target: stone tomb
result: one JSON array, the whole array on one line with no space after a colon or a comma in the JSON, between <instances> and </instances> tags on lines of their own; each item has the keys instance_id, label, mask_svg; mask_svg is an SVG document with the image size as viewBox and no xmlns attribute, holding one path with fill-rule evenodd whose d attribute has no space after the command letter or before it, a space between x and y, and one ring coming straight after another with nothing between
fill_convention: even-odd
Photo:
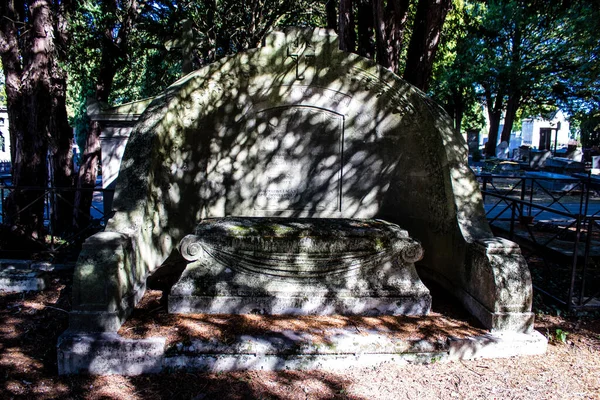
<instances>
[{"instance_id":1,"label":"stone tomb","mask_svg":"<svg viewBox=\"0 0 600 400\"><path fill-rule=\"evenodd\" d=\"M486 219L478 184L467 164L467 146L444 111L418 90L370 60L340 51L337 35L329 31L294 29L269 35L261 47L215 62L180 79L151 101L142 113L138 106L132 116L116 117L101 109L94 114L107 130L109 121L133 123L120 133L131 132L120 165L111 217L103 231L85 241L74 273L73 310L70 315L70 332L117 331L145 290L148 276L168 267L164 260L178 255L178 247L186 235L220 226L217 219L232 217L243 230L249 218L294 218L286 223L302 223L301 219L334 219L348 225L348 232L356 232L351 219L375 227L377 219L392 223L376 235L406 231L423 246L424 254L415 270L447 288L491 331L531 332L533 322L531 277L517 244L493 236ZM380 272L370 262L335 282L335 290L377 290L396 273L403 274L412 282L390 297L415 297L409 308L427 310L428 296L415 276L411 260L393 256L396 246L391 240ZM255 274L234 269L248 262L245 251L252 247L252 235L229 246L236 259L199 286L235 288L236 279L219 281L228 268L238 274ZM192 304L196 292L186 286L186 280L222 264L194 259L172 293L172 301ZM220 240L233 244L232 236L208 240L200 234L203 253L226 248ZM289 248L305 239L301 229L295 235L280 238ZM373 243L368 240L347 248L343 251L374 251ZM290 267L288 259L308 257L304 252L285 253L283 267ZM268 266L277 254L261 255ZM354 286L362 273L366 286ZM315 225L308 228L309 236L321 229ZM208 220L209 224L196 231L199 222ZM249 302L247 308L269 309ZM337 309L352 309L354 305L347 303ZM387 268L394 263L402 264L401 268ZM330 242L320 235L322 246ZM286 222L272 219L278 227ZM281 308L297 308L289 303ZM193 296L184 301L179 295ZM305 264L291 263L297 269Z\"/></svg>"},{"instance_id":2,"label":"stone tomb","mask_svg":"<svg viewBox=\"0 0 600 400\"><path fill-rule=\"evenodd\" d=\"M422 247L397 225L375 220L291 218L269 217L231 217L204 220L198 226L194 234L186 236L181 242L179 249L184 258L192 263L188 265L179 281L173 286L169 299L169 313L244 313L305 315L342 314L346 315L427 314L431 304L429 292L417 275L414 265L423 255Z\"/></svg>"}]
</instances>

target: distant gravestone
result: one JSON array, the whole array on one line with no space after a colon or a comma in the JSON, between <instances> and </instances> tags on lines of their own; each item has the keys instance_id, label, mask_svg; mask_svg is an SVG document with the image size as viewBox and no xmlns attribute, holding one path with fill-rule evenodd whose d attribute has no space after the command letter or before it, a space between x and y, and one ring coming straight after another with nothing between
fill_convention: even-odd
<instances>
[{"instance_id":1,"label":"distant gravestone","mask_svg":"<svg viewBox=\"0 0 600 400\"><path fill-rule=\"evenodd\" d=\"M262 47L221 60L178 80L150 103L133 129L120 164L113 209L106 231L90 237L84 245L74 275L73 311L69 317L72 330L116 330L144 292L147 276L185 245L182 241L189 233L197 236L203 252L235 255L244 263L252 250L264 254L263 261L275 259L261 247L249 250L253 240L268 248L270 241L253 236L230 237L226 247L217 239L206 241L199 226L206 222L238 217L234 225L245 225L245 218L287 218L277 224L300 223L304 220L386 221L420 242L425 254L417 266L418 273L444 285L488 328L499 331L530 331L533 323L531 277L517 244L493 236L486 220L478 184L468 166L466 143L443 110L419 91L372 61L338 50L337 36L326 30L295 30L270 34ZM192 260L182 278L190 277L174 287L173 298L181 294L195 296L195 288L236 288L226 275L228 263L198 265L199 260ZM280 239L292 248L315 234L315 226ZM362 275L347 275L335 282L331 292L347 290ZM373 251L372 242L359 240L347 251ZM365 286L358 288L365 293L382 283L369 275ZM406 294L421 286L415 276L407 281ZM399 270L412 276L413 263L406 259ZM204 268L216 271L208 280L199 279ZM384 281L392 276L365 268ZM292 251L281 257L305 257L305 253ZM388 255L394 253L394 243L380 249ZM299 264L283 262L281 268L297 268ZM418 288L420 305L428 294ZM326 255L334 259L345 249Z\"/></svg>"},{"instance_id":2,"label":"distant gravestone","mask_svg":"<svg viewBox=\"0 0 600 400\"><path fill-rule=\"evenodd\" d=\"M479 138L480 140L479 130L468 130L467 133L467 144L469 149L469 153L471 154L479 150Z\"/></svg>"}]
</instances>

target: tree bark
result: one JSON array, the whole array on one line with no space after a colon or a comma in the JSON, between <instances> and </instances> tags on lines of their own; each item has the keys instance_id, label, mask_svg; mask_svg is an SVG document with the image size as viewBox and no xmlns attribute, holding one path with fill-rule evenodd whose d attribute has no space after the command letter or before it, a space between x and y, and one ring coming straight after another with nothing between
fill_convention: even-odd
<instances>
[{"instance_id":1,"label":"tree bark","mask_svg":"<svg viewBox=\"0 0 600 400\"><path fill-rule=\"evenodd\" d=\"M509 98L506 105L506 109L503 129L501 135L501 141L505 141L510 144L510 138L516 115L520 106L520 94L517 92L513 92Z\"/></svg>"},{"instance_id":2,"label":"tree bark","mask_svg":"<svg viewBox=\"0 0 600 400\"><path fill-rule=\"evenodd\" d=\"M337 0L327 0L325 5L326 11L327 29L331 29L338 33L338 24L337 9L336 4Z\"/></svg>"},{"instance_id":3,"label":"tree bark","mask_svg":"<svg viewBox=\"0 0 600 400\"><path fill-rule=\"evenodd\" d=\"M375 55L375 44L373 40L374 30L373 7L372 0L360 0L357 7L357 24L358 40L357 53L362 56L367 58L374 59Z\"/></svg>"},{"instance_id":4,"label":"tree bark","mask_svg":"<svg viewBox=\"0 0 600 400\"><path fill-rule=\"evenodd\" d=\"M356 40L354 19L353 6L352 0L340 0L339 11L339 40L340 50L348 52L355 52L356 46Z\"/></svg>"},{"instance_id":5,"label":"tree bark","mask_svg":"<svg viewBox=\"0 0 600 400\"><path fill-rule=\"evenodd\" d=\"M11 138L11 142L14 146L12 164L13 185L17 187L10 195L5 204L7 211L7 223L16 229L20 228L27 234L39 239L43 236L44 204L44 196L48 173L47 167L48 139L52 134L50 129L51 123L52 97L51 70L53 65L55 48L52 15L49 1L29 1L26 8L22 1L11 0L3 4L2 14L0 46L5 76ZM25 9L29 14L25 26Z\"/></svg>"},{"instance_id":6,"label":"tree bark","mask_svg":"<svg viewBox=\"0 0 600 400\"><path fill-rule=\"evenodd\" d=\"M417 8L413 30L407 54L406 67L404 73L404 79L418 88L424 91L428 90L431 77L433 64L440 39L440 36L447 13L451 5L451 0L419 0Z\"/></svg>"},{"instance_id":7,"label":"tree bark","mask_svg":"<svg viewBox=\"0 0 600 400\"><path fill-rule=\"evenodd\" d=\"M452 96L453 102L453 113L450 115L453 115L454 119L455 130L460 133L462 128L462 119L464 115L465 104L464 100L464 94L459 90L453 90Z\"/></svg>"},{"instance_id":8,"label":"tree bark","mask_svg":"<svg viewBox=\"0 0 600 400\"><path fill-rule=\"evenodd\" d=\"M398 72L399 64L399 57L403 46L404 32L408 16L410 0L389 0L385 3L384 0L373 0L373 16L375 28L376 52L376 61L381 65L389 69L394 72Z\"/></svg>"},{"instance_id":9,"label":"tree bark","mask_svg":"<svg viewBox=\"0 0 600 400\"><path fill-rule=\"evenodd\" d=\"M53 134L50 143L50 170L51 183L57 190L52 197L52 224L55 234L64 234L72 229L71 222L75 193L71 190L74 186L75 182L73 159L73 130L69 125L66 105L67 89L67 73L60 66L56 60L66 61L70 38L67 19L68 14L71 10L72 1L62 0L60 4L55 4L55 12L56 54L52 69L52 99L50 129Z\"/></svg>"},{"instance_id":10,"label":"tree bark","mask_svg":"<svg viewBox=\"0 0 600 400\"><path fill-rule=\"evenodd\" d=\"M504 90L500 87L494 100L490 89L484 87L490 127L488 134L488 142L486 143L485 150L486 155L492 157L496 157L496 147L498 139L498 133L504 101Z\"/></svg>"},{"instance_id":11,"label":"tree bark","mask_svg":"<svg viewBox=\"0 0 600 400\"><path fill-rule=\"evenodd\" d=\"M69 126L66 105L66 92L67 88L66 73L56 65L53 80L50 129L53 133L50 145L50 162L52 186L58 190L52 194L52 226L55 234L61 235L71 230L71 216L73 211L74 197L73 187L75 182L74 176L72 147L73 143L73 129Z\"/></svg>"}]
</instances>

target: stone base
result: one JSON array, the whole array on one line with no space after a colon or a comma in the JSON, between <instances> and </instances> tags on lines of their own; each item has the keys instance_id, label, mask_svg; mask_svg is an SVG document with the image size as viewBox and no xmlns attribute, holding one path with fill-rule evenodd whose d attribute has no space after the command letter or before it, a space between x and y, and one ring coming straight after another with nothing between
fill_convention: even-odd
<instances>
[{"instance_id":1,"label":"stone base","mask_svg":"<svg viewBox=\"0 0 600 400\"><path fill-rule=\"evenodd\" d=\"M294 331L287 331L262 335L245 335L226 342L215 340L196 340L174 343L166 347L164 338L126 339L114 333L82 334L62 334L58 346L58 369L60 375L86 373L100 375L114 374L131 375L179 370L215 372L241 370L309 370L340 371L353 367L378 367L385 363L391 363L403 365L453 361L465 359L510 357L520 355L534 355L546 353L547 339L537 331L527 334L514 333L497 335L491 334L461 339L452 338L442 339L403 340L390 337L377 331L362 331L357 333L355 329L337 329L324 335L318 343L309 335Z\"/></svg>"},{"instance_id":2,"label":"stone base","mask_svg":"<svg viewBox=\"0 0 600 400\"><path fill-rule=\"evenodd\" d=\"M249 218L238 217L206 220L199 225L195 235L188 235L180 244L181 255L191 262L172 289L169 298L169 311L173 313L242 313L316 315L340 314L345 315L421 315L429 313L431 302L429 291L419 279L413 263L422 257L421 245L409 237L407 232L395 225L382 221L341 219Z\"/></svg>"},{"instance_id":3,"label":"stone base","mask_svg":"<svg viewBox=\"0 0 600 400\"><path fill-rule=\"evenodd\" d=\"M162 338L138 339L126 339L115 333L78 334L67 331L59 338L57 347L58 355L57 359L59 375L80 373L101 375L113 374L126 375L136 375L148 373L159 373L163 368L163 359L166 340Z\"/></svg>"},{"instance_id":4,"label":"stone base","mask_svg":"<svg viewBox=\"0 0 600 400\"><path fill-rule=\"evenodd\" d=\"M170 295L168 308L169 312L183 314L198 313L219 314L223 313L240 314L262 314L273 315L277 314L292 315L365 315L373 316L382 315L427 315L431 306L431 297L426 295L410 297L386 297L338 298L313 296L307 297L263 297L221 296L217 297L199 296L176 296Z\"/></svg>"},{"instance_id":5,"label":"stone base","mask_svg":"<svg viewBox=\"0 0 600 400\"><path fill-rule=\"evenodd\" d=\"M10 267L0 269L0 291L13 292L38 291L44 290L48 285L47 273L41 270L26 268L26 269Z\"/></svg>"}]
</instances>

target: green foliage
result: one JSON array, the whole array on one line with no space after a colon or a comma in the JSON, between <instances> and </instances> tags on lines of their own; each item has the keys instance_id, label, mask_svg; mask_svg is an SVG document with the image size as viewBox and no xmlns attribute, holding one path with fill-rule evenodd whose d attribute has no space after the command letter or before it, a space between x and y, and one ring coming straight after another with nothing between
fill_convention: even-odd
<instances>
[{"instance_id":1,"label":"green foliage","mask_svg":"<svg viewBox=\"0 0 600 400\"><path fill-rule=\"evenodd\" d=\"M562 344L566 344L567 340L568 332L564 331L561 329L556 329L555 332L555 340L561 342Z\"/></svg>"},{"instance_id":2,"label":"green foliage","mask_svg":"<svg viewBox=\"0 0 600 400\"><path fill-rule=\"evenodd\" d=\"M0 64L0 107L6 107L7 105L7 101L5 89L5 78L4 73Z\"/></svg>"},{"instance_id":3,"label":"green foliage","mask_svg":"<svg viewBox=\"0 0 600 400\"><path fill-rule=\"evenodd\" d=\"M222 57L257 46L272 29L290 25L301 26L323 26L325 22L324 1L255 0L247 2L232 0L202 2L189 0L174 2L167 0L158 0L150 2L143 2L128 36L127 52L117 59L116 72L109 98L109 104L119 104L157 95L183 74ZM81 147L87 133L86 101L88 97L93 96L97 79L102 72L100 68L107 36L114 36L124 20L128 11L128 1L116 1L114 8L107 7L107 1L85 0L79 3L69 22L72 35L72 48L69 53L69 114L78 134L78 142ZM118 38L112 41L114 46L120 46Z\"/></svg>"},{"instance_id":4,"label":"green foliage","mask_svg":"<svg viewBox=\"0 0 600 400\"><path fill-rule=\"evenodd\" d=\"M598 107L600 103L600 64L597 57L600 52L600 8L591 0L568 3L532 0L456 1L446 22L435 70L436 85L432 93L451 112L462 105L466 114L480 99L485 98L488 108L498 105L500 111L506 109L507 102L512 99L517 108L523 111L524 116L541 114L544 109L560 107L569 114ZM473 128L478 124L474 121L464 120L463 124Z\"/></svg>"},{"instance_id":5,"label":"green foliage","mask_svg":"<svg viewBox=\"0 0 600 400\"><path fill-rule=\"evenodd\" d=\"M463 0L455 0L445 22L442 32L442 38L433 69L433 74L430 95L439 101L454 118L460 120L455 122L457 127L461 127L462 131L482 128L485 123L481 101L475 89L472 77L464 73L471 66L472 60L469 47L471 45L469 35L469 27L474 23L468 11L468 6Z\"/></svg>"},{"instance_id":6,"label":"green foliage","mask_svg":"<svg viewBox=\"0 0 600 400\"><path fill-rule=\"evenodd\" d=\"M589 148L593 146L600 146L600 109L596 109L585 115L579 115L575 117L577 121L580 129L580 139L581 143L584 148Z\"/></svg>"}]
</instances>

